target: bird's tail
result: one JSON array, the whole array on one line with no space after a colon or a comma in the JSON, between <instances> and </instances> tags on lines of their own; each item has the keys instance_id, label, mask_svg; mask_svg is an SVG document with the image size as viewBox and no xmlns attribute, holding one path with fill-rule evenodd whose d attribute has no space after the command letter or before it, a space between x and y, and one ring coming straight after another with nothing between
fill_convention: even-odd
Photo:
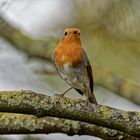
<instances>
[{"instance_id":1,"label":"bird's tail","mask_svg":"<svg viewBox=\"0 0 140 140\"><path fill-rule=\"evenodd\" d=\"M94 93L93 94L90 90L90 92L88 92L88 97L87 97L90 103L97 104L97 103Z\"/></svg>"}]
</instances>

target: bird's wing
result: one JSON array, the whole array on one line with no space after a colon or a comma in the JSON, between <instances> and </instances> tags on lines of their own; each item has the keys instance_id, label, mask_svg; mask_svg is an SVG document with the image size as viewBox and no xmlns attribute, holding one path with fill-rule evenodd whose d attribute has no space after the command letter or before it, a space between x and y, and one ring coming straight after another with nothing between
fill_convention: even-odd
<instances>
[{"instance_id":1,"label":"bird's wing","mask_svg":"<svg viewBox=\"0 0 140 140\"><path fill-rule=\"evenodd\" d=\"M90 86L91 92L93 92L93 88L94 84L93 78L92 69L90 63L88 61L88 65L87 63L86 68L89 80L90 80Z\"/></svg>"},{"instance_id":2,"label":"bird's wing","mask_svg":"<svg viewBox=\"0 0 140 140\"><path fill-rule=\"evenodd\" d=\"M79 89L74 88L80 95L84 95L84 92Z\"/></svg>"},{"instance_id":3,"label":"bird's wing","mask_svg":"<svg viewBox=\"0 0 140 140\"><path fill-rule=\"evenodd\" d=\"M59 68L58 70L55 60L55 56L54 58L55 54L55 49L52 56L52 61L60 77L62 78L62 76L60 75Z\"/></svg>"},{"instance_id":4,"label":"bird's wing","mask_svg":"<svg viewBox=\"0 0 140 140\"><path fill-rule=\"evenodd\" d=\"M89 80L90 83L90 88L92 93L93 91L94 82L93 77L92 68L88 58L83 48L84 58L83 56L84 60L83 58L84 63L87 73L87 75L90 81Z\"/></svg>"}]
</instances>

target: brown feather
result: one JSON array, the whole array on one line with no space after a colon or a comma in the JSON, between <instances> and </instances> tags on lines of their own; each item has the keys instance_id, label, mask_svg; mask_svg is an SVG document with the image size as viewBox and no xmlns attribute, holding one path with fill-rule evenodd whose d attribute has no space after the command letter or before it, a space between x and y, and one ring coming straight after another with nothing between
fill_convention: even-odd
<instances>
[{"instance_id":1,"label":"brown feather","mask_svg":"<svg viewBox=\"0 0 140 140\"><path fill-rule=\"evenodd\" d=\"M93 92L93 88L94 84L92 70L91 66L88 61L88 65L86 67L87 72L90 82L90 86L91 92Z\"/></svg>"},{"instance_id":2,"label":"brown feather","mask_svg":"<svg viewBox=\"0 0 140 140\"><path fill-rule=\"evenodd\" d=\"M84 95L84 91L83 93L80 89L76 89L75 87L75 89L80 95Z\"/></svg>"},{"instance_id":3,"label":"brown feather","mask_svg":"<svg viewBox=\"0 0 140 140\"><path fill-rule=\"evenodd\" d=\"M97 102L93 92L93 88L94 84L92 72L92 68L89 62L88 61L88 65L86 67L87 72L89 80L90 80L90 90L88 94L88 98L91 103L97 104Z\"/></svg>"}]
</instances>

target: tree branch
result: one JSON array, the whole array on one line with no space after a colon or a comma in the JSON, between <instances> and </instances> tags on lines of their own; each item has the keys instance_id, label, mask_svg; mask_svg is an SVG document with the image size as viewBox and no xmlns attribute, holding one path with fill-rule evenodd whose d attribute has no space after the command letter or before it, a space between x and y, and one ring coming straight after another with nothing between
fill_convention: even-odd
<instances>
[{"instance_id":1,"label":"tree branch","mask_svg":"<svg viewBox=\"0 0 140 140\"><path fill-rule=\"evenodd\" d=\"M35 93L35 92L30 91L23 90L19 91L1 91L0 94L0 111L2 112L23 113L28 114L32 114L38 117L46 116L50 116L63 118L85 122L102 126L116 130L118 130L133 136L140 137L140 112L130 112L112 108L106 106L90 104L87 105L79 99L64 98L52 97Z\"/></svg>"},{"instance_id":2,"label":"tree branch","mask_svg":"<svg viewBox=\"0 0 140 140\"><path fill-rule=\"evenodd\" d=\"M95 74L94 75L96 82L96 84L100 85L118 94L119 95L120 95L137 104L140 105L140 85L139 85L136 83L130 80L126 79L122 76L118 74L116 74L104 67L102 67L98 65L94 65L94 70Z\"/></svg>"},{"instance_id":3,"label":"tree branch","mask_svg":"<svg viewBox=\"0 0 140 140\"><path fill-rule=\"evenodd\" d=\"M0 15L0 36L1 36L9 42L15 47L18 49L19 49L26 52L31 56L36 56L42 58L48 59L51 58L52 52L53 51L57 41L56 39L52 38L48 40L46 38L45 42L44 40L36 40L31 38L25 34L19 29L13 26L9 23ZM53 45L54 47L52 47Z\"/></svg>"},{"instance_id":4,"label":"tree branch","mask_svg":"<svg viewBox=\"0 0 140 140\"><path fill-rule=\"evenodd\" d=\"M66 119L59 118L53 117L47 117L37 118L37 117L33 115L29 115L12 113L0 113L0 134L38 134L43 133L47 134L50 133L54 133L58 132L65 133L69 135L73 135L77 134L80 135L87 135L96 136L105 139L110 140L114 139L129 140L136 140L140 139L126 134L122 132L115 130L113 130L100 126L83 122Z\"/></svg>"}]
</instances>

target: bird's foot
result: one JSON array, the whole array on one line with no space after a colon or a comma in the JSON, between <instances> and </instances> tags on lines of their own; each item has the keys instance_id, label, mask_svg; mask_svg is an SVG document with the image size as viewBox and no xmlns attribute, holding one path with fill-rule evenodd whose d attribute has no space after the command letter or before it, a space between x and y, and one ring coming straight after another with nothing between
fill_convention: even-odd
<instances>
[{"instance_id":1,"label":"bird's foot","mask_svg":"<svg viewBox=\"0 0 140 140\"><path fill-rule=\"evenodd\" d=\"M62 94L54 94L54 96L57 96L59 98L63 98L64 96L63 92Z\"/></svg>"}]
</instances>

